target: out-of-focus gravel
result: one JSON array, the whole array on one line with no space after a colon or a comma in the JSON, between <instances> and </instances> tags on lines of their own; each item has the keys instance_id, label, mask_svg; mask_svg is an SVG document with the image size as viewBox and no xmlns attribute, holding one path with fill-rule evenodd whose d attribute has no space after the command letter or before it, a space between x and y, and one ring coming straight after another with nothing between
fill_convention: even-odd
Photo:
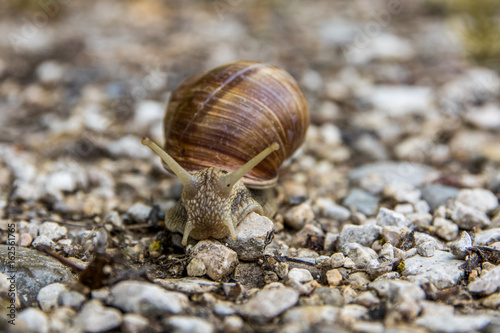
<instances>
[{"instance_id":1,"label":"out-of-focus gravel","mask_svg":"<svg viewBox=\"0 0 500 333\"><path fill-rule=\"evenodd\" d=\"M7 245L0 245L0 331L23 332L351 332L496 332L500 330L500 205L500 77L495 71L467 58L456 26L443 13L425 2L362 0L342 2L324 1L214 1L197 2L142 0L61 1L56 0L16 6L8 5L0 14L0 244L15 241L16 313L14 326L8 323L10 277ZM280 178L276 191L280 209L272 221L254 216L239 228L238 240L206 240L181 247L181 236L161 231L161 215L179 199L183 185L164 171L159 158L139 142L144 135L162 143L162 121L170 93L182 80L199 71L240 59L268 62L285 68L300 82L311 108L311 124L304 147ZM49 248L64 259L58 261L40 251Z\"/></svg>"}]
</instances>

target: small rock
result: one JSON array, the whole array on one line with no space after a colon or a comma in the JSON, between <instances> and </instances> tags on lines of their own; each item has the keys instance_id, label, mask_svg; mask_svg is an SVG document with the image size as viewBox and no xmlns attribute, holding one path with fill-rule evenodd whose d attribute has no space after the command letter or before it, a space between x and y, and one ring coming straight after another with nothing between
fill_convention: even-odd
<instances>
[{"instance_id":1,"label":"small rock","mask_svg":"<svg viewBox=\"0 0 500 333\"><path fill-rule=\"evenodd\" d=\"M492 103L490 103L477 107L471 107L465 114L466 120L475 126L482 129L491 130L496 130L500 129L500 109L497 105Z\"/></svg>"},{"instance_id":2,"label":"small rock","mask_svg":"<svg viewBox=\"0 0 500 333\"><path fill-rule=\"evenodd\" d=\"M147 331L149 324L148 319L140 315L136 314L128 313L123 316L123 319L121 327L123 333L141 333Z\"/></svg>"},{"instance_id":3,"label":"small rock","mask_svg":"<svg viewBox=\"0 0 500 333\"><path fill-rule=\"evenodd\" d=\"M458 235L459 229L458 225L457 225L451 221L444 218L436 217L434 220L433 224L436 229L436 234L447 241L450 241L456 239Z\"/></svg>"},{"instance_id":4,"label":"small rock","mask_svg":"<svg viewBox=\"0 0 500 333\"><path fill-rule=\"evenodd\" d=\"M288 279L291 280L295 280L301 283L305 283L309 282L313 280L313 278L311 274L307 269L293 268L288 272Z\"/></svg>"},{"instance_id":5,"label":"small rock","mask_svg":"<svg viewBox=\"0 0 500 333\"><path fill-rule=\"evenodd\" d=\"M354 300L353 303L356 304L361 305L367 308L372 308L381 303L380 302L379 298L372 292L368 291L360 293Z\"/></svg>"},{"instance_id":6,"label":"small rock","mask_svg":"<svg viewBox=\"0 0 500 333\"><path fill-rule=\"evenodd\" d=\"M128 135L114 141L109 142L106 147L110 155L114 157L126 157L136 159L144 159L148 158L152 156L152 152L141 144L141 140L139 137L132 135Z\"/></svg>"},{"instance_id":7,"label":"small rock","mask_svg":"<svg viewBox=\"0 0 500 333\"><path fill-rule=\"evenodd\" d=\"M60 226L56 223L52 222L45 222L40 225L39 232L40 236L45 236L54 241L56 241L66 236L67 232L67 231L66 227Z\"/></svg>"},{"instance_id":8,"label":"small rock","mask_svg":"<svg viewBox=\"0 0 500 333\"><path fill-rule=\"evenodd\" d=\"M473 207L467 206L460 202L456 201L452 203L450 208L451 212L451 219L461 228L467 230L471 230L474 228L483 228L489 225L490 221L486 215L486 214Z\"/></svg>"},{"instance_id":9,"label":"small rock","mask_svg":"<svg viewBox=\"0 0 500 333\"><path fill-rule=\"evenodd\" d=\"M193 258L187 266L187 272L188 276L201 276L205 275L206 271L206 268L203 262L197 258Z\"/></svg>"},{"instance_id":10,"label":"small rock","mask_svg":"<svg viewBox=\"0 0 500 333\"><path fill-rule=\"evenodd\" d=\"M407 183L394 183L386 186L383 190L383 195L387 197L392 198L398 202L404 202L415 203L419 200L421 196L421 192L412 185Z\"/></svg>"},{"instance_id":11,"label":"small rock","mask_svg":"<svg viewBox=\"0 0 500 333\"><path fill-rule=\"evenodd\" d=\"M238 225L235 230L236 236L236 240L233 240L230 236L226 237L223 241L228 247L236 252L239 259L249 261L253 261L262 256L265 248L268 244L270 240L270 236L274 229L274 223L268 218L255 213L250 213Z\"/></svg>"},{"instance_id":12,"label":"small rock","mask_svg":"<svg viewBox=\"0 0 500 333\"><path fill-rule=\"evenodd\" d=\"M438 184L429 184L424 186L422 190L422 196L424 200L428 203L430 207L433 211L437 209L440 205L444 205L448 199L453 198L458 194L459 190L453 187L446 186Z\"/></svg>"},{"instance_id":13,"label":"small rock","mask_svg":"<svg viewBox=\"0 0 500 333\"><path fill-rule=\"evenodd\" d=\"M352 288L357 289L361 289L365 287L371 280L367 273L363 272L354 272L356 273L349 274L348 281L349 284Z\"/></svg>"},{"instance_id":14,"label":"small rock","mask_svg":"<svg viewBox=\"0 0 500 333\"><path fill-rule=\"evenodd\" d=\"M337 242L339 235L335 233L327 232L325 236L324 246L324 250L327 251L333 251Z\"/></svg>"},{"instance_id":15,"label":"small rock","mask_svg":"<svg viewBox=\"0 0 500 333\"><path fill-rule=\"evenodd\" d=\"M494 309L498 309L500 306L500 293L496 293L484 298L481 300L481 304L486 307Z\"/></svg>"},{"instance_id":16,"label":"small rock","mask_svg":"<svg viewBox=\"0 0 500 333\"><path fill-rule=\"evenodd\" d=\"M295 307L287 311L283 316L283 322L288 323L294 322L306 327L309 327L319 325L321 326L334 324L337 318L339 312L339 308L329 305L323 305L319 306L303 306Z\"/></svg>"},{"instance_id":17,"label":"small rock","mask_svg":"<svg viewBox=\"0 0 500 333\"><path fill-rule=\"evenodd\" d=\"M339 252L332 254L330 261L331 266L334 268L342 267L344 265L345 261L345 257L343 253Z\"/></svg>"},{"instance_id":18,"label":"small rock","mask_svg":"<svg viewBox=\"0 0 500 333\"><path fill-rule=\"evenodd\" d=\"M480 277L469 284L469 291L473 293L485 295L490 295L497 291L500 287L500 267L496 267L490 270L483 270Z\"/></svg>"},{"instance_id":19,"label":"small rock","mask_svg":"<svg viewBox=\"0 0 500 333\"><path fill-rule=\"evenodd\" d=\"M134 204L127 210L127 214L131 217L131 219L138 223L146 223L147 219L149 216L152 208L148 205L138 202Z\"/></svg>"},{"instance_id":20,"label":"small rock","mask_svg":"<svg viewBox=\"0 0 500 333\"><path fill-rule=\"evenodd\" d=\"M65 67L59 63L55 61L45 61L39 65L36 69L36 73L38 77L41 82L46 83L52 84L57 83L63 79L65 72Z\"/></svg>"},{"instance_id":21,"label":"small rock","mask_svg":"<svg viewBox=\"0 0 500 333\"><path fill-rule=\"evenodd\" d=\"M402 214L386 208L380 208L379 212L376 218L377 220L377 225L382 226L380 227L389 226L407 227L410 223L410 221Z\"/></svg>"},{"instance_id":22,"label":"small rock","mask_svg":"<svg viewBox=\"0 0 500 333\"><path fill-rule=\"evenodd\" d=\"M80 327L83 331L91 333L104 332L119 327L122 321L122 314L119 310L112 308L103 306L100 301L94 299L85 303L75 320L77 327Z\"/></svg>"},{"instance_id":23,"label":"small rock","mask_svg":"<svg viewBox=\"0 0 500 333\"><path fill-rule=\"evenodd\" d=\"M49 247L53 249L55 247L55 243L48 237L44 235L40 235L42 236L37 236L32 242L32 244L33 248L37 248L38 246L43 245Z\"/></svg>"},{"instance_id":24,"label":"small rock","mask_svg":"<svg viewBox=\"0 0 500 333\"><path fill-rule=\"evenodd\" d=\"M241 306L240 311L241 314L249 319L258 323L265 323L279 315L296 304L299 299L299 293L291 287L285 287L279 283L271 283L251 297L249 301Z\"/></svg>"},{"instance_id":25,"label":"small rock","mask_svg":"<svg viewBox=\"0 0 500 333\"><path fill-rule=\"evenodd\" d=\"M351 327L351 328L353 332L374 333L382 333L387 332L383 324L379 322L369 321L356 321Z\"/></svg>"},{"instance_id":26,"label":"small rock","mask_svg":"<svg viewBox=\"0 0 500 333\"><path fill-rule=\"evenodd\" d=\"M349 326L360 320L365 320L369 318L368 309L363 306L355 304L347 304L341 308L339 317L342 323Z\"/></svg>"},{"instance_id":27,"label":"small rock","mask_svg":"<svg viewBox=\"0 0 500 333\"><path fill-rule=\"evenodd\" d=\"M414 207L412 204L408 203L406 204L399 204L394 207L394 211L397 213L400 213L406 215L414 213Z\"/></svg>"},{"instance_id":28,"label":"small rock","mask_svg":"<svg viewBox=\"0 0 500 333\"><path fill-rule=\"evenodd\" d=\"M184 293L191 294L200 294L205 293L216 292L220 291L221 287L227 290L239 290L242 288L236 283L231 283L215 282L207 279L195 278L175 278L173 279L156 279L154 282L159 284L168 290L177 291ZM184 300L182 304L185 304Z\"/></svg>"},{"instance_id":29,"label":"small rock","mask_svg":"<svg viewBox=\"0 0 500 333\"><path fill-rule=\"evenodd\" d=\"M110 291L111 304L125 312L137 313L146 316L152 315L155 316L162 316L167 313L178 314L187 308L189 302L187 296L181 293L168 291L157 285L148 282L134 281L122 281L112 287Z\"/></svg>"},{"instance_id":30,"label":"small rock","mask_svg":"<svg viewBox=\"0 0 500 333\"><path fill-rule=\"evenodd\" d=\"M496 242L500 241L500 228L492 228L494 229L489 229L479 232L475 234L474 243L475 246L488 246Z\"/></svg>"},{"instance_id":31,"label":"small rock","mask_svg":"<svg viewBox=\"0 0 500 333\"><path fill-rule=\"evenodd\" d=\"M424 257L432 257L434 254L436 249L436 245L435 242L428 241L421 244L417 247L418 254L419 254Z\"/></svg>"},{"instance_id":32,"label":"small rock","mask_svg":"<svg viewBox=\"0 0 500 333\"><path fill-rule=\"evenodd\" d=\"M312 222L315 216L311 206L307 203L302 203L302 204L295 206L290 209L285 213L284 218L285 224L292 228L292 229L299 230L306 224Z\"/></svg>"},{"instance_id":33,"label":"small rock","mask_svg":"<svg viewBox=\"0 0 500 333\"><path fill-rule=\"evenodd\" d=\"M49 333L49 319L47 315L39 309L33 308L28 308L20 312L15 323L17 327L22 331L33 333Z\"/></svg>"},{"instance_id":34,"label":"small rock","mask_svg":"<svg viewBox=\"0 0 500 333\"><path fill-rule=\"evenodd\" d=\"M219 281L227 275L233 272L238 263L238 257L236 252L218 242L210 240L201 240L192 248L191 255L192 258L196 258L203 262L206 268L206 274L215 281Z\"/></svg>"},{"instance_id":35,"label":"small rock","mask_svg":"<svg viewBox=\"0 0 500 333\"><path fill-rule=\"evenodd\" d=\"M484 213L486 213L498 207L498 199L491 191L479 188L474 189L464 189L460 190L456 197L456 201L460 202L467 206L472 207Z\"/></svg>"},{"instance_id":36,"label":"small rock","mask_svg":"<svg viewBox=\"0 0 500 333\"><path fill-rule=\"evenodd\" d=\"M364 214L368 216L372 216L377 212L379 199L373 195L369 193L359 189L354 188L350 191L348 196L344 199L344 205L348 207L352 207Z\"/></svg>"},{"instance_id":37,"label":"small rock","mask_svg":"<svg viewBox=\"0 0 500 333\"><path fill-rule=\"evenodd\" d=\"M65 290L63 290L59 293L58 298L58 304L61 306L68 307L72 308L76 310L80 308L80 307L86 299L85 296L75 291Z\"/></svg>"},{"instance_id":38,"label":"small rock","mask_svg":"<svg viewBox=\"0 0 500 333\"><path fill-rule=\"evenodd\" d=\"M427 213L413 213L411 214L407 214L406 217L410 222L411 225L417 228L428 229L429 226L431 226L433 220L433 216L431 214Z\"/></svg>"},{"instance_id":39,"label":"small rock","mask_svg":"<svg viewBox=\"0 0 500 333\"><path fill-rule=\"evenodd\" d=\"M318 198L315 202L315 207L318 211L321 216L334 219L337 221L343 221L348 220L351 216L351 212L346 208L342 206L338 205L332 200L328 198Z\"/></svg>"},{"instance_id":40,"label":"small rock","mask_svg":"<svg viewBox=\"0 0 500 333\"><path fill-rule=\"evenodd\" d=\"M382 235L385 241L388 242L394 246L398 246L401 242L402 237L409 232L409 228L403 227L390 225L388 226L384 226L382 229Z\"/></svg>"},{"instance_id":41,"label":"small rock","mask_svg":"<svg viewBox=\"0 0 500 333\"><path fill-rule=\"evenodd\" d=\"M174 333L211 333L215 332L215 328L212 324L200 318L192 316L173 316L164 320L164 327L166 331Z\"/></svg>"},{"instance_id":42,"label":"small rock","mask_svg":"<svg viewBox=\"0 0 500 333\"><path fill-rule=\"evenodd\" d=\"M373 260L377 258L377 253L373 250L371 248L365 247L357 243L350 243L343 247L343 253L352 260L355 264L357 268L361 269L367 267L369 263Z\"/></svg>"},{"instance_id":43,"label":"small rock","mask_svg":"<svg viewBox=\"0 0 500 333\"><path fill-rule=\"evenodd\" d=\"M66 290L66 286L61 283L52 283L40 289L39 294L38 292L37 300L39 304L41 309L45 312L49 312L56 308L58 304L58 297L62 291Z\"/></svg>"},{"instance_id":44,"label":"small rock","mask_svg":"<svg viewBox=\"0 0 500 333\"><path fill-rule=\"evenodd\" d=\"M434 284L438 289L442 289L454 286L463 278L464 271L460 268L464 262L460 260L456 260L454 256L450 253L437 250L433 257L424 257L417 255L404 261L406 266L402 275L407 277L409 281L413 281L421 283L428 281Z\"/></svg>"},{"instance_id":45,"label":"small rock","mask_svg":"<svg viewBox=\"0 0 500 333\"><path fill-rule=\"evenodd\" d=\"M394 280L380 278L369 284L370 288L375 290L380 297L390 300L390 305L394 311L396 311L410 320L416 318L419 314L421 309L420 302L425 299L426 295L424 291L416 284L402 280Z\"/></svg>"},{"instance_id":46,"label":"small rock","mask_svg":"<svg viewBox=\"0 0 500 333\"><path fill-rule=\"evenodd\" d=\"M338 239L337 244L337 249L342 250L344 246L350 243L357 243L364 246L371 246L373 242L379 238L383 229L380 226L367 224L366 225L358 226L349 224L345 224L343 228Z\"/></svg>"},{"instance_id":47,"label":"small rock","mask_svg":"<svg viewBox=\"0 0 500 333\"><path fill-rule=\"evenodd\" d=\"M467 249L472 246L472 240L469 234L465 231L463 231L460 236L460 238L453 242L449 244L452 254L459 259L460 259L464 260L468 253L467 254ZM500 232L499 235L500 237Z\"/></svg>"},{"instance_id":48,"label":"small rock","mask_svg":"<svg viewBox=\"0 0 500 333\"><path fill-rule=\"evenodd\" d=\"M237 312L235 311L233 303L229 302L221 301L214 306L214 313L219 316L223 317L224 316L228 316L233 315Z\"/></svg>"},{"instance_id":49,"label":"small rock","mask_svg":"<svg viewBox=\"0 0 500 333\"><path fill-rule=\"evenodd\" d=\"M224 332L233 333L238 333L242 331L244 326L244 322L242 318L236 315L232 315L224 318L223 322L223 326Z\"/></svg>"},{"instance_id":50,"label":"small rock","mask_svg":"<svg viewBox=\"0 0 500 333\"><path fill-rule=\"evenodd\" d=\"M307 242L312 240L318 247L322 245L320 242L323 238L324 234L323 230L319 227L315 225L311 224L306 224L301 230L296 233L293 241L293 245L300 247L306 247Z\"/></svg>"},{"instance_id":51,"label":"small rock","mask_svg":"<svg viewBox=\"0 0 500 333\"><path fill-rule=\"evenodd\" d=\"M33 239L31 235L27 233L22 233L24 234L20 234L19 245L23 247L27 247L32 243Z\"/></svg>"},{"instance_id":52,"label":"small rock","mask_svg":"<svg viewBox=\"0 0 500 333\"><path fill-rule=\"evenodd\" d=\"M343 278L342 275L338 269L333 269L326 272L326 276L328 283L331 287L339 286Z\"/></svg>"}]
</instances>

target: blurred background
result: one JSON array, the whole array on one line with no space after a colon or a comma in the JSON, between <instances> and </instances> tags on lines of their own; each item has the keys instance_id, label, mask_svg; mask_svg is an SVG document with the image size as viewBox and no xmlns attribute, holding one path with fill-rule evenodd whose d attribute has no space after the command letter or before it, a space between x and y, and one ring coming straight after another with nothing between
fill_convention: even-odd
<instances>
[{"instance_id":1,"label":"blurred background","mask_svg":"<svg viewBox=\"0 0 500 333\"><path fill-rule=\"evenodd\" d=\"M436 0L420 1L394 0L303 1L285 0L207 0L203 1L117 0L84 1L68 0L1 0L0 8L0 164L7 167L0 173L0 186L10 190L3 193L3 206L9 201L34 202L41 199L47 207L64 212L102 213L116 207L124 209L138 198L150 198L152 181L144 183L143 174L161 169L160 164L140 142L142 136L149 135L159 142L163 141L161 122L170 93L182 80L195 73L229 62L242 59L266 62L283 67L299 81L310 104L312 125L309 131L304 154L294 170L315 170L293 179L315 188L309 191L341 198L346 174L353 167L377 160L400 160L431 165L454 175L467 173L468 177L449 180L472 186L483 186L498 169L500 135L499 81L500 56L500 12L497 0ZM150 168L151 159L158 164Z\"/></svg>"}]
</instances>

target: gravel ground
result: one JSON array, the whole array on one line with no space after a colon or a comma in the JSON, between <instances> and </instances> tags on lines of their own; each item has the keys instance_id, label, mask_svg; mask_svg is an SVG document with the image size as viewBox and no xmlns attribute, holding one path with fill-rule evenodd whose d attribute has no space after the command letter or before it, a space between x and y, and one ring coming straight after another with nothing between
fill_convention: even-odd
<instances>
[{"instance_id":1,"label":"gravel ground","mask_svg":"<svg viewBox=\"0 0 500 333\"><path fill-rule=\"evenodd\" d=\"M419 332L500 332L500 83L495 66L471 59L455 19L434 2L384 1L365 0L334 2L212 0L200 2L140 0L55 1L0 3L0 51L0 243L18 245L14 252L5 245L0 245L0 331L23 332ZM237 228L238 239L190 241L187 247L181 246L181 235L163 231L163 213L179 200L182 184L164 171L159 158L139 142L146 135L163 142L161 122L170 93L184 79L197 72L240 59L268 62L286 69L301 84L311 108L311 123L303 149L292 159L275 188L279 211L271 221L254 214ZM13 275L16 295L10 294Z\"/></svg>"}]
</instances>

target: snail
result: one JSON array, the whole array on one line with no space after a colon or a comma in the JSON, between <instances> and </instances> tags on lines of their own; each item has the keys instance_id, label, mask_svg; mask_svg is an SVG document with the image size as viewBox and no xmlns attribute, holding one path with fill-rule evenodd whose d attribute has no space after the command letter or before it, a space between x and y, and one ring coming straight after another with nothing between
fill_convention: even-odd
<instances>
[{"instance_id":1,"label":"snail","mask_svg":"<svg viewBox=\"0 0 500 333\"><path fill-rule=\"evenodd\" d=\"M171 231L183 233L182 244L186 245L189 237L199 240L211 237L220 239L229 235L236 240L235 228L251 211L271 218L275 211L268 189L277 182L279 166L303 144L309 123L309 110L305 97L295 80L285 71L277 67L255 62L240 61L221 66L206 72L199 73L185 80L172 94L164 120L165 150L148 138L143 138L142 143L154 151L183 184L181 199L177 204L166 212L165 227Z\"/></svg>"}]
</instances>

